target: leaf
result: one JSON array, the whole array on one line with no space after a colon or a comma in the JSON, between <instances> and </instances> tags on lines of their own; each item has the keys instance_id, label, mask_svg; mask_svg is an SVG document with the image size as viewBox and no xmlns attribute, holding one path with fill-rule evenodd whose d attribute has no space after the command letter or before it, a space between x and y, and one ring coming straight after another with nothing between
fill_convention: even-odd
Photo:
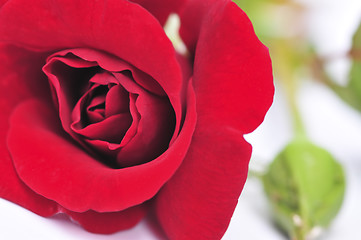
<instances>
[{"instance_id":1,"label":"leaf","mask_svg":"<svg viewBox=\"0 0 361 240\"><path fill-rule=\"evenodd\" d=\"M326 150L314 145L307 140L303 139L296 139L288 145L275 159L270 165L268 170L263 179L264 188L267 195L271 202L275 215L275 219L284 231L288 232L292 238L301 240L315 227L327 227L336 215L341 206L344 195L345 187L345 179L342 167Z\"/></svg>"},{"instance_id":2,"label":"leaf","mask_svg":"<svg viewBox=\"0 0 361 240\"><path fill-rule=\"evenodd\" d=\"M351 53L352 60L352 64L351 69L349 75L349 82L347 87L354 95L354 101L357 101L357 103L354 103L358 108L361 112L361 22L353 37Z\"/></svg>"},{"instance_id":3,"label":"leaf","mask_svg":"<svg viewBox=\"0 0 361 240\"><path fill-rule=\"evenodd\" d=\"M361 106L361 22L360 24L354 35L352 43L351 55L352 59L352 65L349 76L349 81L348 88L353 91L358 101L358 105Z\"/></svg>"},{"instance_id":4,"label":"leaf","mask_svg":"<svg viewBox=\"0 0 361 240\"><path fill-rule=\"evenodd\" d=\"M351 61L352 59L351 68L349 74L349 80L347 86L345 87L340 86L329 81L328 84L334 92L338 94L343 100L359 111L361 111L361 22L353 37L352 46L350 51Z\"/></svg>"},{"instance_id":5,"label":"leaf","mask_svg":"<svg viewBox=\"0 0 361 240\"><path fill-rule=\"evenodd\" d=\"M354 59L352 63L351 69L349 75L349 84L348 82L347 88L350 92L351 96L348 97L353 97L351 104L355 107L360 111L361 111L361 59ZM361 40L360 43L361 45Z\"/></svg>"},{"instance_id":6,"label":"leaf","mask_svg":"<svg viewBox=\"0 0 361 240\"><path fill-rule=\"evenodd\" d=\"M361 21L360 24L353 37L352 48L352 50L356 50L361 51Z\"/></svg>"}]
</instances>

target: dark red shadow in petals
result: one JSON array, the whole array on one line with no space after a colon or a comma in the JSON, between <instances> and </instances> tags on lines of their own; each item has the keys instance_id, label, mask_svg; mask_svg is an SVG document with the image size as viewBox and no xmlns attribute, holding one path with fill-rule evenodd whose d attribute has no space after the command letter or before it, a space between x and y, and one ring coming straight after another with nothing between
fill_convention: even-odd
<instances>
[{"instance_id":1,"label":"dark red shadow in petals","mask_svg":"<svg viewBox=\"0 0 361 240\"><path fill-rule=\"evenodd\" d=\"M156 159L148 163L122 169L112 169L100 163L60 135L62 131L56 113L44 103L34 100L27 101L18 106L13 113L10 121L11 125L8 136L8 147L19 177L34 191L46 197L55 201L69 210L77 212L83 212L91 209L98 212L108 212L119 211L140 204L154 196L160 188L174 173L182 161L188 149L195 124L195 105L194 98L189 104L186 121L178 138L168 150Z\"/></svg>"},{"instance_id":2,"label":"dark red shadow in petals","mask_svg":"<svg viewBox=\"0 0 361 240\"><path fill-rule=\"evenodd\" d=\"M168 148L171 138L178 137L178 132L174 132L176 120L174 111L164 91L154 79L126 62L111 55L88 49L72 49L53 54L48 59L48 63L43 67L55 92L54 96L59 106L59 113L64 130L88 150L92 152L90 148L98 149L99 154L112 157L116 155L120 167L128 167L144 163L153 160L163 153ZM78 88L78 92L73 91Z\"/></svg>"},{"instance_id":3,"label":"dark red shadow in petals","mask_svg":"<svg viewBox=\"0 0 361 240\"><path fill-rule=\"evenodd\" d=\"M119 145L120 151L117 156L117 161L121 167L133 166L139 164L150 161L158 156L168 148L172 135L177 137L178 133L174 131L175 127L175 119L173 110L168 100L164 97L160 97L149 93L127 78L123 78L121 73L113 73L113 74L127 91L137 95L136 101L134 101L135 105L131 100L130 110L132 112L133 119L136 119L138 123L135 135L133 139L129 140L127 135ZM138 121L135 116L137 112L139 115ZM130 133L134 132L131 125Z\"/></svg>"},{"instance_id":4,"label":"dark red shadow in petals","mask_svg":"<svg viewBox=\"0 0 361 240\"><path fill-rule=\"evenodd\" d=\"M186 1L187 0L166 0L168 1L160 0L131 0L132 2L140 4L140 5L146 9L151 13L157 18L161 25L164 25L170 13L179 13L179 12Z\"/></svg>"},{"instance_id":5,"label":"dark red shadow in petals","mask_svg":"<svg viewBox=\"0 0 361 240\"><path fill-rule=\"evenodd\" d=\"M125 90L122 86L118 85L113 87L109 90L109 91L106 97L105 108L105 117L109 117L118 113L124 113L129 111L129 97Z\"/></svg>"},{"instance_id":6,"label":"dark red shadow in petals","mask_svg":"<svg viewBox=\"0 0 361 240\"><path fill-rule=\"evenodd\" d=\"M89 139L96 140L100 140L112 143L119 142L121 141L126 132L126 131L131 124L132 120L129 114L118 114L110 117L100 122L93 124L87 126L87 127L80 129L74 129L75 132Z\"/></svg>"},{"instance_id":7,"label":"dark red shadow in petals","mask_svg":"<svg viewBox=\"0 0 361 240\"><path fill-rule=\"evenodd\" d=\"M161 99L150 95L140 94L135 104L140 115L140 119L138 125L137 132L132 140L120 150L117 156L117 161L121 167L132 166L153 160L154 159L167 150L171 138L174 132L174 123L175 121L174 114L168 101L163 101L166 99Z\"/></svg>"},{"instance_id":8,"label":"dark red shadow in petals","mask_svg":"<svg viewBox=\"0 0 361 240\"><path fill-rule=\"evenodd\" d=\"M247 176L248 164L251 153L251 147L242 137L242 133L228 127L222 127L217 125L213 125L208 121L204 119L197 123L191 145L184 161L176 173L159 192L156 199L156 210L158 218L164 230L170 239L186 240L191 239L207 240L212 239L221 239L227 228L241 192Z\"/></svg>"},{"instance_id":9,"label":"dark red shadow in petals","mask_svg":"<svg viewBox=\"0 0 361 240\"><path fill-rule=\"evenodd\" d=\"M135 103L138 97L138 95L136 94L130 94L129 97L129 106L130 112L132 116L133 121L130 127L122 140L120 144L115 144L111 147L109 148L112 150L119 148L117 147L122 147L129 143L135 135L137 133L140 119L140 115L137 108L136 109Z\"/></svg>"},{"instance_id":10,"label":"dark red shadow in petals","mask_svg":"<svg viewBox=\"0 0 361 240\"><path fill-rule=\"evenodd\" d=\"M53 99L59 109L59 116L64 130L75 138L77 137L72 134L71 128L72 118L72 112L74 107L77 108L80 114L80 106L76 106L76 104L85 92L90 80L101 69L95 64L97 63L92 64L89 62L80 62L78 59L76 66L71 59L66 59L66 61L61 61L57 58L52 58L43 68L44 73L47 75L53 90Z\"/></svg>"},{"instance_id":11,"label":"dark red shadow in petals","mask_svg":"<svg viewBox=\"0 0 361 240\"><path fill-rule=\"evenodd\" d=\"M91 49L83 48L78 48L74 49L70 49L61 51L54 54L48 58L48 60L55 59L63 62L72 67L77 68L83 68L95 66L99 66L103 69L113 72L120 72L125 70L129 70L137 83L144 88L149 91L157 95L164 96L166 95L161 85L149 75L134 66L123 60L113 55L104 52ZM100 83L104 82L97 82Z\"/></svg>"},{"instance_id":12,"label":"dark red shadow in petals","mask_svg":"<svg viewBox=\"0 0 361 240\"><path fill-rule=\"evenodd\" d=\"M70 211L66 209L62 209L62 212L66 213L71 219L80 224L83 228L92 233L109 234L114 233L118 231L127 229L131 228L137 224L145 215L148 209L147 204L143 204L138 206L132 207L119 212L99 213L91 210L84 212L79 213Z\"/></svg>"}]
</instances>

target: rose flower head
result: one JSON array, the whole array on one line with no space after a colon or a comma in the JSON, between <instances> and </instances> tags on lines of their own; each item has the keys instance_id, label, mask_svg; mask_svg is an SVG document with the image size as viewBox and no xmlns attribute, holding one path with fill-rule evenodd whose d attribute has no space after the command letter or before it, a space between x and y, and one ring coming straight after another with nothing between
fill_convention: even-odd
<instances>
[{"instance_id":1,"label":"rose flower head","mask_svg":"<svg viewBox=\"0 0 361 240\"><path fill-rule=\"evenodd\" d=\"M87 230L96 233L111 233L132 227L140 221L148 212L152 212L169 239L220 239L226 230L247 176L251 147L242 136L252 131L262 122L273 98L272 68L268 50L258 39L246 14L229 0L177 0L173 1L155 0L101 0L97 1L63 0L9 0L0 2L0 122L0 164L2 171L0 178L0 197L20 205L45 218L62 212ZM181 25L179 34L187 49L187 55L177 52L162 28L171 13L178 13Z\"/></svg>"}]
</instances>

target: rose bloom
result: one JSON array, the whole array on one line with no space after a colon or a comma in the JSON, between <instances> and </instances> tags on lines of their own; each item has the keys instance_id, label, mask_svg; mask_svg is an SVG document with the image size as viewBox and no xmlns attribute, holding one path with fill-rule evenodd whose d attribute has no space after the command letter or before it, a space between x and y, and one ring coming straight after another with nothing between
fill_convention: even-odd
<instances>
[{"instance_id":1,"label":"rose bloom","mask_svg":"<svg viewBox=\"0 0 361 240\"><path fill-rule=\"evenodd\" d=\"M96 233L111 233L135 226L149 211L153 214L169 239L220 239L226 230L245 182L252 148L242 136L252 131L262 122L273 98L273 85L271 64L267 48L256 37L250 21L242 10L229 0L180 0L176 1L156 0L100 0L96 1L74 0L0 0L0 168L0 196L45 217L63 213L89 231ZM188 50L187 54L178 53L162 29L170 13L178 13L181 21L180 35Z\"/></svg>"}]
</instances>

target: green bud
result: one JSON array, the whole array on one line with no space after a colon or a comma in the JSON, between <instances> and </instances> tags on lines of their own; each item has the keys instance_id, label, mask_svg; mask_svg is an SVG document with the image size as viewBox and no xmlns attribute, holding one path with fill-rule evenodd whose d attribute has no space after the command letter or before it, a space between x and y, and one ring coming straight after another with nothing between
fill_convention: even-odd
<instances>
[{"instance_id":1,"label":"green bud","mask_svg":"<svg viewBox=\"0 0 361 240\"><path fill-rule=\"evenodd\" d=\"M322 229L328 226L339 210L342 204L345 190L345 179L342 167L327 151L304 140L295 140L288 145L275 159L270 165L268 170L262 179L266 194L270 201L274 211L275 219L281 228L289 234L291 238L299 240L310 239L312 234L317 229Z\"/></svg>"}]
</instances>

